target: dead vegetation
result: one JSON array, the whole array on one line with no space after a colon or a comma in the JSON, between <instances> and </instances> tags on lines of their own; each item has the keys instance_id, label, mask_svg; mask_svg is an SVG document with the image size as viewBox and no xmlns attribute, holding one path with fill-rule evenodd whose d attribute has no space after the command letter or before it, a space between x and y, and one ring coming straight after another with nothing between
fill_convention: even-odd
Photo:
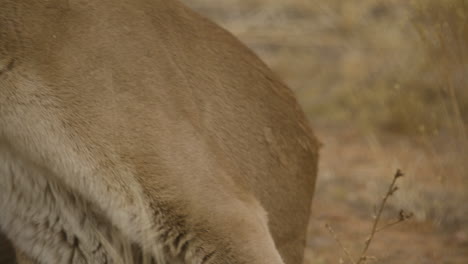
<instances>
[{"instance_id":1,"label":"dead vegetation","mask_svg":"<svg viewBox=\"0 0 468 264\"><path fill-rule=\"evenodd\" d=\"M371 244L376 234L381 231L401 223L411 218L413 215L412 213L408 213L403 210L400 210L397 220L387 223L379 227L381 220L382 214L387 204L387 200L392 196L393 196L398 189L396 183L399 178L403 177L403 173L399 170L397 170L390 185L379 206L375 208L375 211L373 216L372 227L370 233L368 237L365 241L362 251L357 259L353 258L350 252L343 244L343 243L330 225L327 222L326 227L333 236L335 240L342 250L348 261L339 261L343 263L360 264L364 264L371 260L377 260L378 258L374 256L369 255L368 252Z\"/></svg>"}]
</instances>

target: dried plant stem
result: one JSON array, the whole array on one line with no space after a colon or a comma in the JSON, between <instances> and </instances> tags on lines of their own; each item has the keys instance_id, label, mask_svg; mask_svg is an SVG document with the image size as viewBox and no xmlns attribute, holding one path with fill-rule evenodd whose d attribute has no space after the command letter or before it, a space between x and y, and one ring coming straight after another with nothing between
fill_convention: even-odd
<instances>
[{"instance_id":1,"label":"dried plant stem","mask_svg":"<svg viewBox=\"0 0 468 264\"><path fill-rule=\"evenodd\" d=\"M403 173L399 170L397 170L392 181L386 194L383 198L373 222L373 224L369 238L366 240L365 245L356 264L360 264L365 262L367 258L367 252L376 233L378 229L377 228L379 222L383 211L387 202L388 198L393 195L398 188L395 186L396 184L397 179L403 176Z\"/></svg>"},{"instance_id":2,"label":"dried plant stem","mask_svg":"<svg viewBox=\"0 0 468 264\"><path fill-rule=\"evenodd\" d=\"M328 230L332 235L337 243L341 248L343 252L344 252L346 256L352 264L356 264L356 263L353 259L350 253L347 249L341 242L337 235L329 224L328 223L325 225Z\"/></svg>"},{"instance_id":3,"label":"dried plant stem","mask_svg":"<svg viewBox=\"0 0 468 264\"><path fill-rule=\"evenodd\" d=\"M388 228L389 228L405 221L407 219L400 219L394 222L390 223L389 223L379 228L375 231L376 233Z\"/></svg>"},{"instance_id":4,"label":"dried plant stem","mask_svg":"<svg viewBox=\"0 0 468 264\"><path fill-rule=\"evenodd\" d=\"M328 223L325 225L328 230L331 234L346 256L351 264L363 264L370 260L375 258L367 255L368 250L374 237L376 233L385 229L393 226L405 221L413 216L413 213L408 213L403 210L400 210L399 215L399 219L393 222L387 224L379 228L378 227L382 213L386 205L388 198L394 194L398 189L396 185L397 179L403 176L403 173L399 170L397 170L387 192L383 198L378 208L374 209L375 216L373 222L372 228L369 236L361 253L359 258L355 261L351 255L348 249L344 246L339 238L332 228Z\"/></svg>"}]
</instances>

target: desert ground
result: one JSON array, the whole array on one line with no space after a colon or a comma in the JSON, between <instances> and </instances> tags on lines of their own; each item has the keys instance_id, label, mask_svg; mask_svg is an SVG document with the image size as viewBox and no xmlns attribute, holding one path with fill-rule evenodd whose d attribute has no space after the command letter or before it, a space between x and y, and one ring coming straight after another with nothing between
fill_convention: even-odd
<instances>
[{"instance_id":1,"label":"desert ground","mask_svg":"<svg viewBox=\"0 0 468 264\"><path fill-rule=\"evenodd\" d=\"M399 220L400 209L413 217L376 233L367 252L367 263L456 264L468 263L468 179L466 159L468 148L466 124L468 120L468 73L467 69L468 43L468 2L461 0L438 1L426 0L413 1L401 0L331 0L327 1L307 0L223 0L184 0L187 4L223 26L252 48L295 92L323 145L305 259L306 264L357 263L374 222L375 213L398 168L406 175L397 181L398 191L389 197L379 227ZM327 223L332 228L333 234L326 227Z\"/></svg>"}]
</instances>

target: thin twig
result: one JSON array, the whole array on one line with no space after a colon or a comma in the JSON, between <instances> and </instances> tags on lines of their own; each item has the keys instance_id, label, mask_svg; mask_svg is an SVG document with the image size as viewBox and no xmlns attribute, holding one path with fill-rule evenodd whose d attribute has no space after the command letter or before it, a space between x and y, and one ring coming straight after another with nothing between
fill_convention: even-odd
<instances>
[{"instance_id":1,"label":"thin twig","mask_svg":"<svg viewBox=\"0 0 468 264\"><path fill-rule=\"evenodd\" d=\"M360 264L365 262L367 259L366 255L372 241L377 231L377 227L386 204L389 197L395 193L398 189L395 185L398 178L402 177L403 173L399 170L397 170L392 181L386 194L383 198L378 210L377 214L375 217L369 238L366 240L364 248L356 264Z\"/></svg>"},{"instance_id":2,"label":"thin twig","mask_svg":"<svg viewBox=\"0 0 468 264\"><path fill-rule=\"evenodd\" d=\"M406 213L405 211L401 210L399 215L399 219L393 222L387 224L381 227L377 228L376 233L388 228L394 226L407 220L413 217L413 214L411 213Z\"/></svg>"},{"instance_id":3,"label":"thin twig","mask_svg":"<svg viewBox=\"0 0 468 264\"><path fill-rule=\"evenodd\" d=\"M352 264L356 264L356 263L352 257L350 253L347 249L341 242L337 235L332 228L328 223L326 223L326 227L332 235L335 240L345 254L346 256Z\"/></svg>"},{"instance_id":4,"label":"thin twig","mask_svg":"<svg viewBox=\"0 0 468 264\"><path fill-rule=\"evenodd\" d=\"M397 221L390 223L387 224L377 229L376 232L377 233L385 229L389 228L398 224L404 222L404 220L397 220Z\"/></svg>"}]
</instances>

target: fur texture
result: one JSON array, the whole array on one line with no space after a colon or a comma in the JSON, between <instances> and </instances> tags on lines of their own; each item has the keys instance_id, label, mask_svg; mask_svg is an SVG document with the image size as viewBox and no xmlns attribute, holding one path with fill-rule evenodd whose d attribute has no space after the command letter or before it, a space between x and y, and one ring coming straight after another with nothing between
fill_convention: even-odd
<instances>
[{"instance_id":1,"label":"fur texture","mask_svg":"<svg viewBox=\"0 0 468 264\"><path fill-rule=\"evenodd\" d=\"M318 145L293 94L256 56L229 33L173 0L1 0L0 13L0 228L14 244L24 263L233 263L298 264L302 262L306 230L317 169Z\"/></svg>"}]
</instances>

